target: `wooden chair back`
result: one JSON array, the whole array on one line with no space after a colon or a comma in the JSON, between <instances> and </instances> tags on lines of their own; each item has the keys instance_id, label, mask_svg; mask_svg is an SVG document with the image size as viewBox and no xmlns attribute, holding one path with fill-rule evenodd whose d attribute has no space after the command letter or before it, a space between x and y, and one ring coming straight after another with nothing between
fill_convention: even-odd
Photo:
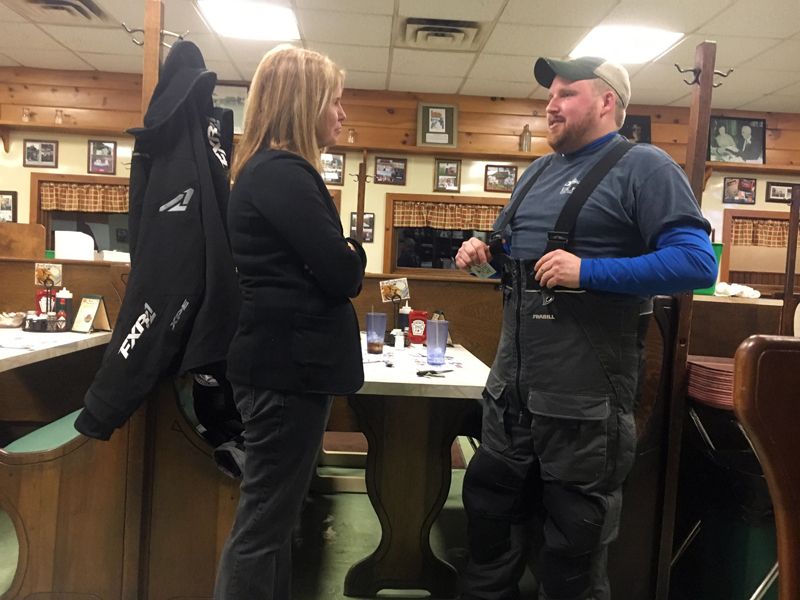
<instances>
[{"instance_id":1,"label":"wooden chair back","mask_svg":"<svg viewBox=\"0 0 800 600\"><path fill-rule=\"evenodd\" d=\"M37 224L14 223L0 222L0 258L27 258L41 261L45 260L46 238L46 232L44 226Z\"/></svg>"},{"instance_id":2,"label":"wooden chair back","mask_svg":"<svg viewBox=\"0 0 800 600\"><path fill-rule=\"evenodd\" d=\"M735 355L734 394L734 412L747 433L761 463L774 506L778 545L779 579L779 600L795 600L800 597L800 459L800 374L800 339L790 337L757 335L750 337L741 344Z\"/></svg>"}]
</instances>

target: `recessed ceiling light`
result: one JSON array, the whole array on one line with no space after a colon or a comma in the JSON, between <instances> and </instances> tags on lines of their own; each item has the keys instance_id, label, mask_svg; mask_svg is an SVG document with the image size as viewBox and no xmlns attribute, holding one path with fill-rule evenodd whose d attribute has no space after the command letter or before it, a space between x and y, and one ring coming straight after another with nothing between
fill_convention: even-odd
<instances>
[{"instance_id":1,"label":"recessed ceiling light","mask_svg":"<svg viewBox=\"0 0 800 600\"><path fill-rule=\"evenodd\" d=\"M622 64L638 64L647 62L660 55L673 46L682 38L684 34L657 29L634 26L598 26L591 31L578 45L570 55L570 59L585 56L594 56L603 57Z\"/></svg>"},{"instance_id":2,"label":"recessed ceiling light","mask_svg":"<svg viewBox=\"0 0 800 600\"><path fill-rule=\"evenodd\" d=\"M301 39L299 33L295 16L290 8L262 2L243 0L198 0L198 4L209 25L220 35L224 37L257 40L282 41L291 41Z\"/></svg>"}]
</instances>

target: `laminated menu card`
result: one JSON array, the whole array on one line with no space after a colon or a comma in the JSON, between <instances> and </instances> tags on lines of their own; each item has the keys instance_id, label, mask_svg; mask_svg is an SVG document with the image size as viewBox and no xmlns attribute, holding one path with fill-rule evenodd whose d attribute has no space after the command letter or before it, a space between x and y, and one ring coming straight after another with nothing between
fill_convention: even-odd
<instances>
[{"instance_id":1,"label":"laminated menu card","mask_svg":"<svg viewBox=\"0 0 800 600\"><path fill-rule=\"evenodd\" d=\"M93 331L110 331L111 329L106 307L104 303L103 296L97 295L85 295L81 297L81 301L74 320L72 331L77 332L90 333Z\"/></svg>"}]
</instances>

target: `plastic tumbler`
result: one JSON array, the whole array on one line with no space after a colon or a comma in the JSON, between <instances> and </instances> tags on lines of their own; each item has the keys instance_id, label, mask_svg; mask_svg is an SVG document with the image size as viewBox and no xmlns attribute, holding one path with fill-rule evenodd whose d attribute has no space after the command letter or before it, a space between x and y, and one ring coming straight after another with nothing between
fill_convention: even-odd
<instances>
[{"instance_id":1,"label":"plastic tumbler","mask_svg":"<svg viewBox=\"0 0 800 600\"><path fill-rule=\"evenodd\" d=\"M367 314L366 328L367 344L367 352L371 354L382 354L386 327L387 314L383 313L377 313L371 312Z\"/></svg>"},{"instance_id":2,"label":"plastic tumbler","mask_svg":"<svg viewBox=\"0 0 800 600\"><path fill-rule=\"evenodd\" d=\"M427 363L431 365L444 365L445 352L448 335L449 322L442 320L429 320L427 323Z\"/></svg>"}]
</instances>

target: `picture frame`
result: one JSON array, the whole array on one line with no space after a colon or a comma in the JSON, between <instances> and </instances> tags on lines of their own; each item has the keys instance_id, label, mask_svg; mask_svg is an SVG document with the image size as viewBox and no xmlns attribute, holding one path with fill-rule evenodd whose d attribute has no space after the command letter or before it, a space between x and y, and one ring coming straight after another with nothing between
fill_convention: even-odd
<instances>
[{"instance_id":1,"label":"picture frame","mask_svg":"<svg viewBox=\"0 0 800 600\"><path fill-rule=\"evenodd\" d=\"M518 167L513 165L497 165L489 164L485 166L484 191L489 192L512 193L517 180Z\"/></svg>"},{"instance_id":2,"label":"picture frame","mask_svg":"<svg viewBox=\"0 0 800 600\"><path fill-rule=\"evenodd\" d=\"M88 165L87 170L89 174L93 174L116 175L116 167L117 143L113 141L95 140L88 140Z\"/></svg>"},{"instance_id":3,"label":"picture frame","mask_svg":"<svg viewBox=\"0 0 800 600\"><path fill-rule=\"evenodd\" d=\"M460 193L461 177L461 159L447 159L435 158L434 181L434 192L456 193Z\"/></svg>"},{"instance_id":4,"label":"picture frame","mask_svg":"<svg viewBox=\"0 0 800 600\"><path fill-rule=\"evenodd\" d=\"M233 135L239 135L243 134L244 114L246 102L249 91L249 84L222 83L215 86L212 96L213 106L232 110L233 114Z\"/></svg>"},{"instance_id":5,"label":"picture frame","mask_svg":"<svg viewBox=\"0 0 800 600\"><path fill-rule=\"evenodd\" d=\"M457 133L458 105L426 102L419 102L417 109L417 146L457 148Z\"/></svg>"},{"instance_id":6,"label":"picture frame","mask_svg":"<svg viewBox=\"0 0 800 600\"><path fill-rule=\"evenodd\" d=\"M374 181L376 184L399 185L405 186L407 179L407 159L401 158L375 157L375 172Z\"/></svg>"},{"instance_id":7,"label":"picture frame","mask_svg":"<svg viewBox=\"0 0 800 600\"><path fill-rule=\"evenodd\" d=\"M362 243L374 243L374 233L375 213L364 213L363 218L362 235ZM357 212L351 212L350 225L350 237L356 240Z\"/></svg>"},{"instance_id":8,"label":"picture frame","mask_svg":"<svg viewBox=\"0 0 800 600\"><path fill-rule=\"evenodd\" d=\"M323 169L322 176L324 181L327 185L344 186L344 178L345 154L341 153L322 153L321 158Z\"/></svg>"},{"instance_id":9,"label":"picture frame","mask_svg":"<svg viewBox=\"0 0 800 600\"><path fill-rule=\"evenodd\" d=\"M18 222L17 209L17 199L18 195L16 191L0 191L0 222L9 222L14 223Z\"/></svg>"},{"instance_id":10,"label":"picture frame","mask_svg":"<svg viewBox=\"0 0 800 600\"><path fill-rule=\"evenodd\" d=\"M627 114L624 122L618 133L633 143L651 143L651 117L648 115L635 115Z\"/></svg>"},{"instance_id":11,"label":"picture frame","mask_svg":"<svg viewBox=\"0 0 800 600\"><path fill-rule=\"evenodd\" d=\"M23 157L23 167L36 168L58 168L58 141L54 140L30 140L26 139L23 143L24 144Z\"/></svg>"},{"instance_id":12,"label":"picture frame","mask_svg":"<svg viewBox=\"0 0 800 600\"><path fill-rule=\"evenodd\" d=\"M767 182L765 201L773 203L791 204L792 200L792 188L796 185L800 185L800 184L794 183ZM0 192L0 197L2 196L2 192Z\"/></svg>"},{"instance_id":13,"label":"picture frame","mask_svg":"<svg viewBox=\"0 0 800 600\"><path fill-rule=\"evenodd\" d=\"M725 177L723 183L723 203L728 204L740 204L753 205L756 201L756 179L748 178L737 178Z\"/></svg>"},{"instance_id":14,"label":"picture frame","mask_svg":"<svg viewBox=\"0 0 800 600\"><path fill-rule=\"evenodd\" d=\"M710 121L707 160L717 162L737 162L755 164L766 164L765 156L766 152L766 120L718 116L711 116Z\"/></svg>"}]
</instances>

